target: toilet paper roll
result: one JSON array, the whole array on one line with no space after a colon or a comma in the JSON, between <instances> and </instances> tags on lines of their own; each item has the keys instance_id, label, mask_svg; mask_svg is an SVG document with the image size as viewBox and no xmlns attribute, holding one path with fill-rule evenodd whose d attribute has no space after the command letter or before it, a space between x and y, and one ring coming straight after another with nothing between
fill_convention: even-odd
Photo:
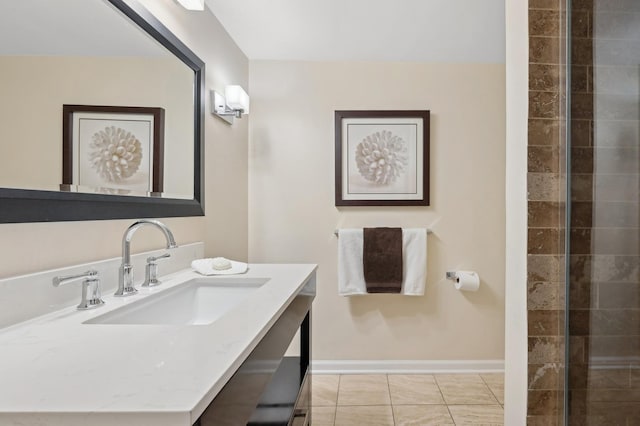
<instances>
[{"instance_id":1,"label":"toilet paper roll","mask_svg":"<svg viewBox=\"0 0 640 426\"><path fill-rule=\"evenodd\" d=\"M472 271L456 271L455 289L463 291L478 291L480 282L479 276L476 272Z\"/></svg>"}]
</instances>

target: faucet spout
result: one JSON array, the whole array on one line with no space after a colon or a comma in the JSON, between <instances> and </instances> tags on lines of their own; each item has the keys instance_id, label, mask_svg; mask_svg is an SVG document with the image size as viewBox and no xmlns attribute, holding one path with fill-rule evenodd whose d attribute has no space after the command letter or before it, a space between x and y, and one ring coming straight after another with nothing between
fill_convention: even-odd
<instances>
[{"instance_id":1,"label":"faucet spout","mask_svg":"<svg viewBox=\"0 0 640 426\"><path fill-rule=\"evenodd\" d=\"M166 239L167 249L176 248L177 246L173 234L166 225L159 221L148 219L143 219L135 222L127 228L123 237L122 244L122 263L119 272L119 286L114 296L125 296L137 293L133 283L133 272L131 262L130 246L132 238L136 231L143 226L150 225L155 227L162 231Z\"/></svg>"}]
</instances>

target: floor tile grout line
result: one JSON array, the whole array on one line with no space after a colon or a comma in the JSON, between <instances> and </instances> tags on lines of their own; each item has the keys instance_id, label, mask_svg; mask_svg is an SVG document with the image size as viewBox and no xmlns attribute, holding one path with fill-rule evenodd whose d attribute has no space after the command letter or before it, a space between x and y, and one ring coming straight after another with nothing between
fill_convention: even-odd
<instances>
[{"instance_id":1,"label":"floor tile grout line","mask_svg":"<svg viewBox=\"0 0 640 426\"><path fill-rule=\"evenodd\" d=\"M442 400L446 406L448 403L445 398L437 378L438 375L437 374L433 374L433 377L441 397L442 397Z\"/></svg>"},{"instance_id":2,"label":"floor tile grout line","mask_svg":"<svg viewBox=\"0 0 640 426\"><path fill-rule=\"evenodd\" d=\"M437 387L441 395L443 402L444 402L450 417L451 421L452 421L454 426L455 426L455 421L451 412L449 408L449 404L447 402L444 397L444 393L443 393L439 383L437 379L437 375L435 373L433 376Z\"/></svg>"},{"instance_id":3,"label":"floor tile grout line","mask_svg":"<svg viewBox=\"0 0 640 426\"><path fill-rule=\"evenodd\" d=\"M452 422L453 422L454 426L456 425L455 421L448 404L447 403L446 407Z\"/></svg>"},{"instance_id":4,"label":"floor tile grout line","mask_svg":"<svg viewBox=\"0 0 640 426\"><path fill-rule=\"evenodd\" d=\"M498 397L490 386L488 386L489 389L491 393L495 399L498 404L502 404L501 403Z\"/></svg>"},{"instance_id":5,"label":"floor tile grout line","mask_svg":"<svg viewBox=\"0 0 640 426\"><path fill-rule=\"evenodd\" d=\"M385 374L386 381L387 383L387 387L389 395L389 400L392 416L393 425L395 426L396 423L395 418L395 414L393 408L393 400L391 396L391 392L389 378L389 374Z\"/></svg>"},{"instance_id":6,"label":"floor tile grout line","mask_svg":"<svg viewBox=\"0 0 640 426\"><path fill-rule=\"evenodd\" d=\"M487 387L497 402L499 405L500 403L500 401L490 385L489 384L482 376L482 374L480 374L480 377L481 379Z\"/></svg>"},{"instance_id":7,"label":"floor tile grout line","mask_svg":"<svg viewBox=\"0 0 640 426\"><path fill-rule=\"evenodd\" d=\"M341 373L339 376L338 374L338 381L336 393L336 402L334 411L333 426L336 426L337 411L338 405L339 396L340 390L340 386L342 375Z\"/></svg>"}]
</instances>

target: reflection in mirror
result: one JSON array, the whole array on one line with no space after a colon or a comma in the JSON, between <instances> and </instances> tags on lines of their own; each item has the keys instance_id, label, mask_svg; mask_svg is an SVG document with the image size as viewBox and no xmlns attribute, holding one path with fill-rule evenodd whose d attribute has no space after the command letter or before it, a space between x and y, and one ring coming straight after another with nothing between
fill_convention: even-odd
<instances>
[{"instance_id":1,"label":"reflection in mirror","mask_svg":"<svg viewBox=\"0 0 640 426\"><path fill-rule=\"evenodd\" d=\"M22 0L0 2L0 188L81 192L194 199L194 71L181 60L130 20L106 0ZM68 141L63 140L63 105L115 107L110 114L77 116L72 122ZM123 107L138 107L163 111L164 124L160 135L153 131L154 125L146 116L133 113ZM63 179L63 166L66 154L75 173L70 180ZM160 173L162 193L155 191L153 175ZM73 152L64 152L63 148L69 142Z\"/></svg>"}]
</instances>

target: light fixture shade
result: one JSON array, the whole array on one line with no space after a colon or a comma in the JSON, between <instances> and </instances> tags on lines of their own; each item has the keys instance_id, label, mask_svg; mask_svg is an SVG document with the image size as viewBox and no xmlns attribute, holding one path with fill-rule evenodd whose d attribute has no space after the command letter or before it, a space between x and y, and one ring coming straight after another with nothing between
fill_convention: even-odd
<instances>
[{"instance_id":1,"label":"light fixture shade","mask_svg":"<svg viewBox=\"0 0 640 426\"><path fill-rule=\"evenodd\" d=\"M250 101L249 96L240 85L230 85L225 87L225 94L226 102L227 106L235 110L242 110L242 114L249 114Z\"/></svg>"},{"instance_id":2,"label":"light fixture shade","mask_svg":"<svg viewBox=\"0 0 640 426\"><path fill-rule=\"evenodd\" d=\"M177 0L183 7L189 10L196 10L200 11L204 10L204 1L206 0Z\"/></svg>"}]
</instances>

